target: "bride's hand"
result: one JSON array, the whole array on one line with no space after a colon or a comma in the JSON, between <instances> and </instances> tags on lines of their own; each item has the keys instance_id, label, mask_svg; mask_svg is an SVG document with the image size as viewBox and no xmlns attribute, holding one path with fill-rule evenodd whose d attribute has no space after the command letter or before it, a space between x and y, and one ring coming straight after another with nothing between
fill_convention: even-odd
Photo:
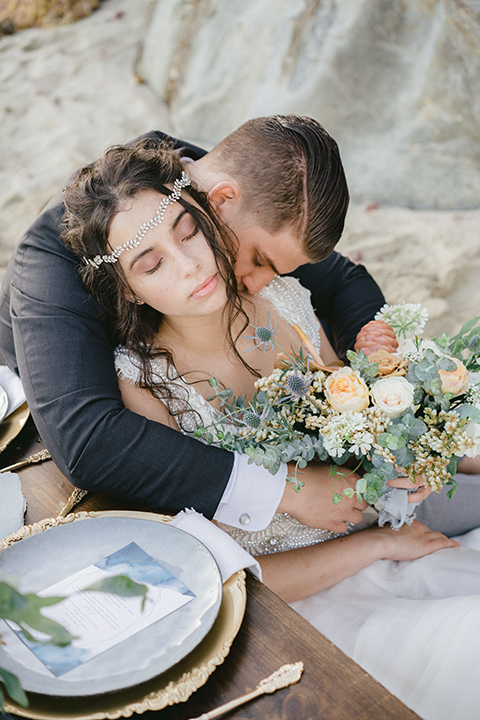
<instances>
[{"instance_id":1,"label":"bride's hand","mask_svg":"<svg viewBox=\"0 0 480 720\"><path fill-rule=\"evenodd\" d=\"M440 532L432 531L427 527L415 520L410 526L404 525L398 530L394 530L390 527L376 528L371 531L384 536L382 540L386 541L386 553L382 555L383 559L395 560L399 561L417 559L441 549L461 546L459 542L447 537Z\"/></svg>"},{"instance_id":2,"label":"bride's hand","mask_svg":"<svg viewBox=\"0 0 480 720\"><path fill-rule=\"evenodd\" d=\"M415 490L415 492L409 494L408 499L408 503L416 503L421 502L431 494L432 488L424 484L423 476L420 476L419 482L415 484L410 481L408 477L402 476L388 481L387 485L391 487L401 488L409 490Z\"/></svg>"},{"instance_id":3,"label":"bride's hand","mask_svg":"<svg viewBox=\"0 0 480 720\"><path fill-rule=\"evenodd\" d=\"M339 533L343 533L347 531L346 521L355 524L360 522L363 518L362 512L367 506L367 502L359 502L355 493L352 499L343 494L343 489L354 488L359 476L353 472L346 475L330 475L330 466L318 463L311 463L301 471L300 478L305 484L297 494L294 490L292 484L287 484L280 504L277 510L278 513L287 512L303 524L308 526L330 530ZM336 506L333 502L333 492L342 495L342 499ZM289 465L289 470L294 469Z\"/></svg>"}]
</instances>

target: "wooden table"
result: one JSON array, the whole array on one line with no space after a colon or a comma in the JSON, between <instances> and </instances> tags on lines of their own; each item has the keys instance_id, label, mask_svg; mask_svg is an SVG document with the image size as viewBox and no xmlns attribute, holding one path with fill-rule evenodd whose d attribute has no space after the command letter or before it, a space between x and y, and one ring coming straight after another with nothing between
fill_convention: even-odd
<instances>
[{"instance_id":1,"label":"wooden table","mask_svg":"<svg viewBox=\"0 0 480 720\"><path fill-rule=\"evenodd\" d=\"M284 664L303 661L305 668L300 682L290 687L262 697L230 713L225 717L261 720L414 720L417 716L254 577L247 573L247 608L242 626L224 663L217 668L205 685L194 693L188 701L157 712L148 712L141 716L147 720L157 716L162 720L186 720L216 707L254 688L260 681ZM72 487L51 460L17 470L28 505L26 524L58 515L71 493ZM44 448L30 420L18 437L2 455L0 466L4 467ZM83 511L122 509L148 510L137 505L97 494L84 498L75 509Z\"/></svg>"}]
</instances>

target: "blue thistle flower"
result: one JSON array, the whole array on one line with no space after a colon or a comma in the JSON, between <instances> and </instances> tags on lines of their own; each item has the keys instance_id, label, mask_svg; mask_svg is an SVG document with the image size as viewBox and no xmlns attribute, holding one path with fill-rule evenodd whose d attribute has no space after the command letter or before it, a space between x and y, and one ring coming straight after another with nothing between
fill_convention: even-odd
<instances>
[{"instance_id":1,"label":"blue thistle flower","mask_svg":"<svg viewBox=\"0 0 480 720\"><path fill-rule=\"evenodd\" d=\"M275 321L275 325L273 326L270 314L268 312L268 324L263 326L258 326L252 325L255 331L254 336L246 336L246 339L253 339L255 343L253 347L245 352L258 348L262 349L264 353L274 347L274 337L278 334L277 325L277 321Z\"/></svg>"},{"instance_id":2,"label":"blue thistle flower","mask_svg":"<svg viewBox=\"0 0 480 720\"><path fill-rule=\"evenodd\" d=\"M244 423L250 428L256 430L260 428L262 424L262 417L257 413L251 409L249 409L244 412L243 419Z\"/></svg>"},{"instance_id":3,"label":"blue thistle flower","mask_svg":"<svg viewBox=\"0 0 480 720\"><path fill-rule=\"evenodd\" d=\"M283 402L287 402L291 400L295 402L303 398L307 399L313 406L318 408L316 403L309 394L311 389L311 383L312 377L309 369L308 368L306 375L300 374L296 371L292 374L286 377L283 383L276 383L277 386L287 393L287 395L283 400Z\"/></svg>"},{"instance_id":4,"label":"blue thistle flower","mask_svg":"<svg viewBox=\"0 0 480 720\"><path fill-rule=\"evenodd\" d=\"M479 350L480 348L480 336L477 334L470 339L468 343L468 347L475 352Z\"/></svg>"},{"instance_id":5,"label":"blue thistle flower","mask_svg":"<svg viewBox=\"0 0 480 720\"><path fill-rule=\"evenodd\" d=\"M303 397L309 393L310 387L310 378L294 374L287 377L285 383L286 387L291 394L299 398Z\"/></svg>"}]
</instances>

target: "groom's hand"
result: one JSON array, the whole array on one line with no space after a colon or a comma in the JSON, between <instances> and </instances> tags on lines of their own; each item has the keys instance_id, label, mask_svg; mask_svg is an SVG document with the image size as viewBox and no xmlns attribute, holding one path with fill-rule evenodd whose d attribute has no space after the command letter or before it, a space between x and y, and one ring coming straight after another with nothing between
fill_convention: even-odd
<instances>
[{"instance_id":1,"label":"groom's hand","mask_svg":"<svg viewBox=\"0 0 480 720\"><path fill-rule=\"evenodd\" d=\"M355 472L347 475L329 475L330 466L318 463L311 463L301 471L300 479L306 484L296 493L293 484L287 483L282 499L276 512L285 512L291 515L304 525L330 530L334 532L342 533L347 530L346 522L358 523L363 519L362 511L367 507L367 503L358 501L354 493L353 499L343 495L343 489L354 488L359 477ZM333 492L340 494L342 498L336 506L333 501ZM293 467L289 465L289 470L293 471Z\"/></svg>"}]
</instances>

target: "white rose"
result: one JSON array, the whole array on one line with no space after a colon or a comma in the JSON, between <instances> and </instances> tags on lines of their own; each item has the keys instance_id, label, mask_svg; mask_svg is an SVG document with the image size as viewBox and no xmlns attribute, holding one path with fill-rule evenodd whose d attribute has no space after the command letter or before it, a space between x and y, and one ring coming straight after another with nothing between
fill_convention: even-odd
<instances>
[{"instance_id":1,"label":"white rose","mask_svg":"<svg viewBox=\"0 0 480 720\"><path fill-rule=\"evenodd\" d=\"M370 390L374 405L380 409L391 419L400 415L413 404L413 398L414 388L404 377L387 377L374 383Z\"/></svg>"},{"instance_id":2,"label":"white rose","mask_svg":"<svg viewBox=\"0 0 480 720\"><path fill-rule=\"evenodd\" d=\"M465 428L465 430L469 437L471 437L476 444L473 448L465 449L464 454L469 457L474 457L480 454L480 425L469 420Z\"/></svg>"}]
</instances>

